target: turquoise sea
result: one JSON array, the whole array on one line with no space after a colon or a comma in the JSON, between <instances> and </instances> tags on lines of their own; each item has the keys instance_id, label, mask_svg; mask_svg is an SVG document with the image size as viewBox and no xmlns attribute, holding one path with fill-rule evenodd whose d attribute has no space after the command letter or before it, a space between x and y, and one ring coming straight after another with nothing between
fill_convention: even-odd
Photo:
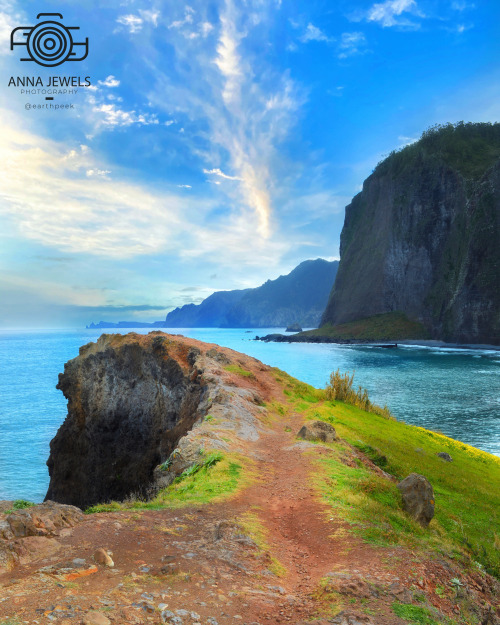
<instances>
[{"instance_id":1,"label":"turquoise sea","mask_svg":"<svg viewBox=\"0 0 500 625\"><path fill-rule=\"evenodd\" d=\"M264 335L278 330L274 329L251 330L191 329L171 331L205 341L219 344L249 354L270 365L277 366L298 378L318 387L325 385L332 370L355 371L355 383L366 387L373 401L382 405L386 403L399 420L438 431L491 453L500 456L500 351L407 346L392 350L374 347L343 346L330 344L308 344L264 343L253 340L255 334ZM66 416L66 402L61 392L54 387L66 361L76 356L81 345L94 340L101 334L100 330L43 330L24 331L0 331L0 499L24 498L34 501L42 501L48 485L48 472L45 464L49 453L49 442ZM136 330L144 334L150 330Z\"/></svg>"}]
</instances>

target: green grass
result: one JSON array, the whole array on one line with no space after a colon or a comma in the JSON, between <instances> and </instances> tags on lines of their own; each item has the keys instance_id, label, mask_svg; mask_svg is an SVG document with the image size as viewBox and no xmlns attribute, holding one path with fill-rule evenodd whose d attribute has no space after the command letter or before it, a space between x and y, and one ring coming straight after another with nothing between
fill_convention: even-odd
<instances>
[{"instance_id":1,"label":"green grass","mask_svg":"<svg viewBox=\"0 0 500 625\"><path fill-rule=\"evenodd\" d=\"M429 339L430 335L421 323L411 320L402 312L390 312L334 326L330 324L324 325L318 329L306 331L295 335L295 337L323 337L332 340L355 340L378 341L398 341L406 339Z\"/></svg>"},{"instance_id":2,"label":"green grass","mask_svg":"<svg viewBox=\"0 0 500 625\"><path fill-rule=\"evenodd\" d=\"M453 622L443 616L443 617L437 617L427 609L423 607L399 603L394 603L392 606L394 613L399 617L405 620L412 625L439 625L443 624L447 625Z\"/></svg>"},{"instance_id":3,"label":"green grass","mask_svg":"<svg viewBox=\"0 0 500 625\"><path fill-rule=\"evenodd\" d=\"M207 455L203 462L195 464L188 468L168 487L160 491L155 498L148 501L139 501L114 502L92 506L85 513L92 513L134 509L152 509L175 508L217 502L225 499L250 482L254 476L248 460L236 454L222 454L218 451Z\"/></svg>"},{"instance_id":4,"label":"green grass","mask_svg":"<svg viewBox=\"0 0 500 625\"><path fill-rule=\"evenodd\" d=\"M386 471L401 480L414 471L428 478L434 489L436 503L435 516L428 529L424 529L407 516L402 508L400 495L395 483L371 471L360 462L354 467L342 462L347 456L352 457L349 447L343 442L330 444L331 454L318 456L312 449L319 471L314 476L316 486L330 506L339 512L365 540L378 544L405 544L414 549L428 549L461 559L466 564L473 566L476 561L489 573L500 578L500 557L498 529L500 525L500 489L494 486L500 484L500 459L477 449L434 432L386 418L338 401L327 401L325 392L308 386L283 373L275 371L275 378L283 382L290 410L301 413L307 419L319 419L332 423L341 439L358 448ZM448 464L435 455L441 451L448 452L454 461ZM305 401L314 397L316 401Z\"/></svg>"},{"instance_id":5,"label":"green grass","mask_svg":"<svg viewBox=\"0 0 500 625\"><path fill-rule=\"evenodd\" d=\"M15 512L18 510L24 509L35 506L36 504L32 502L26 500L20 499L14 501L11 509L5 511L4 514L10 514Z\"/></svg>"},{"instance_id":6,"label":"green grass","mask_svg":"<svg viewBox=\"0 0 500 625\"><path fill-rule=\"evenodd\" d=\"M226 371L240 375L244 377L250 378L254 378L254 374L252 372L245 369L239 365L232 364L224 367Z\"/></svg>"}]
</instances>

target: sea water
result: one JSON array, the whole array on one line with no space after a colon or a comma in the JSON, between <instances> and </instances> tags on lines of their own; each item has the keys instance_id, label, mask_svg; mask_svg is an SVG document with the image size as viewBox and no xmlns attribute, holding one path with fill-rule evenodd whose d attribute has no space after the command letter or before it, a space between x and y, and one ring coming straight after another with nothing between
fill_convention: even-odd
<instances>
[{"instance_id":1,"label":"sea water","mask_svg":"<svg viewBox=\"0 0 500 625\"><path fill-rule=\"evenodd\" d=\"M409 346L395 349L328 344L282 343L266 343L253 340L255 336L280 331L274 328L253 330L213 329L175 329L170 332L229 347L255 357L267 364L281 368L293 376L317 387L324 387L332 370L356 372L354 383L367 388L372 401L381 405L387 404L394 415L400 420L440 432L500 457L500 352L493 350L471 350ZM55 385L66 361L78 355L78 347L99 337L101 330L0 331L0 499L16 499L43 500L48 484L47 460L49 453L49 443L66 416L66 400ZM143 334L151 330L133 330Z\"/></svg>"}]
</instances>

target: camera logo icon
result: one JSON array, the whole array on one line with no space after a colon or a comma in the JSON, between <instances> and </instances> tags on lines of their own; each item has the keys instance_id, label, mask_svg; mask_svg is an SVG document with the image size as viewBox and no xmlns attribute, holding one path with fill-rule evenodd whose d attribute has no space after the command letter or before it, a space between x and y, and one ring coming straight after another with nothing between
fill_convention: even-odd
<instances>
[{"instance_id":1,"label":"camera logo icon","mask_svg":"<svg viewBox=\"0 0 500 625\"><path fill-rule=\"evenodd\" d=\"M81 29L77 27L68 27L53 19L48 19L33 26L15 28L11 34L11 50L14 50L14 46L25 46L28 56L19 60L24 61L33 61L44 67L55 67L67 61L82 61L88 56L88 38L81 42L74 42L72 32ZM63 15L59 13L41 13L37 15L37 20L44 18L58 18L63 19Z\"/></svg>"}]
</instances>

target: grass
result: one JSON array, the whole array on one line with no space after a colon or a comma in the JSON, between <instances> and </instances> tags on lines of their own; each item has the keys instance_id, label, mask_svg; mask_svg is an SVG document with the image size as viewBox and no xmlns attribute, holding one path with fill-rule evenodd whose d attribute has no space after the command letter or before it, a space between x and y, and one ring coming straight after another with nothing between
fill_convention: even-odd
<instances>
[{"instance_id":1,"label":"grass","mask_svg":"<svg viewBox=\"0 0 500 625\"><path fill-rule=\"evenodd\" d=\"M274 375L284 386L289 408L302 414L305 419L319 419L332 423L343 442L330 444L331 454L318 456L312 449L318 469L314 477L316 487L323 497L365 540L382 545L403 544L415 549L433 550L461 560L465 565L474 567L477 562L489 573L500 579L500 560L499 537L494 533L500 524L500 489L492 487L500 482L500 459L489 454L440 434L365 411L337 400L328 401L326 392L311 387L275 369ZM371 471L360 462L354 466L345 463L346 456L352 457L349 445L355 446L399 481L414 471L428 478L434 489L436 503L435 516L428 529L424 530L403 512L399 491L395 483ZM454 461L448 464L435 455L441 451L448 452Z\"/></svg>"},{"instance_id":2,"label":"grass","mask_svg":"<svg viewBox=\"0 0 500 625\"><path fill-rule=\"evenodd\" d=\"M318 329L306 331L295 335L295 337L322 337L332 340L355 340L378 341L395 341L407 339L429 339L430 335L421 323L411 320L402 312L389 312L338 325L326 324Z\"/></svg>"},{"instance_id":3,"label":"grass","mask_svg":"<svg viewBox=\"0 0 500 625\"><path fill-rule=\"evenodd\" d=\"M249 460L237 454L222 454L218 452L214 452L207 455L203 461L189 467L168 487L160 491L153 499L146 501L134 500L122 502L114 502L96 505L87 509L85 513L92 513L134 509L152 509L175 508L223 501L251 482L253 475Z\"/></svg>"},{"instance_id":4,"label":"grass","mask_svg":"<svg viewBox=\"0 0 500 625\"><path fill-rule=\"evenodd\" d=\"M439 617L440 621L436 620L435 615L427 609L423 607L399 603L394 603L392 606L394 613L399 617L405 620L412 625L438 625L451 623L451 621L444 617Z\"/></svg>"},{"instance_id":5,"label":"grass","mask_svg":"<svg viewBox=\"0 0 500 625\"><path fill-rule=\"evenodd\" d=\"M4 514L10 514L15 512L18 510L24 509L35 506L36 504L32 502L23 499L19 499L14 501L11 509L5 511Z\"/></svg>"},{"instance_id":6,"label":"grass","mask_svg":"<svg viewBox=\"0 0 500 625\"><path fill-rule=\"evenodd\" d=\"M330 374L330 381L325 390L327 399L331 401L338 400L358 407L368 412L372 412L388 418L392 416L387 406L381 407L371 402L366 389L359 386L357 390L353 389L354 372L350 376L348 371L342 375L338 369Z\"/></svg>"},{"instance_id":7,"label":"grass","mask_svg":"<svg viewBox=\"0 0 500 625\"><path fill-rule=\"evenodd\" d=\"M239 365L233 364L223 367L226 371L240 375L244 377L250 378L254 378L255 377L253 373L252 372L245 369Z\"/></svg>"},{"instance_id":8,"label":"grass","mask_svg":"<svg viewBox=\"0 0 500 625\"><path fill-rule=\"evenodd\" d=\"M250 511L245 513L238 518L238 523L246 534L256 543L260 550L269 555L270 562L268 569L275 575L279 577L284 577L288 570L277 559L270 555L270 547L268 543L268 533L261 521L259 516L256 511Z\"/></svg>"}]
</instances>

